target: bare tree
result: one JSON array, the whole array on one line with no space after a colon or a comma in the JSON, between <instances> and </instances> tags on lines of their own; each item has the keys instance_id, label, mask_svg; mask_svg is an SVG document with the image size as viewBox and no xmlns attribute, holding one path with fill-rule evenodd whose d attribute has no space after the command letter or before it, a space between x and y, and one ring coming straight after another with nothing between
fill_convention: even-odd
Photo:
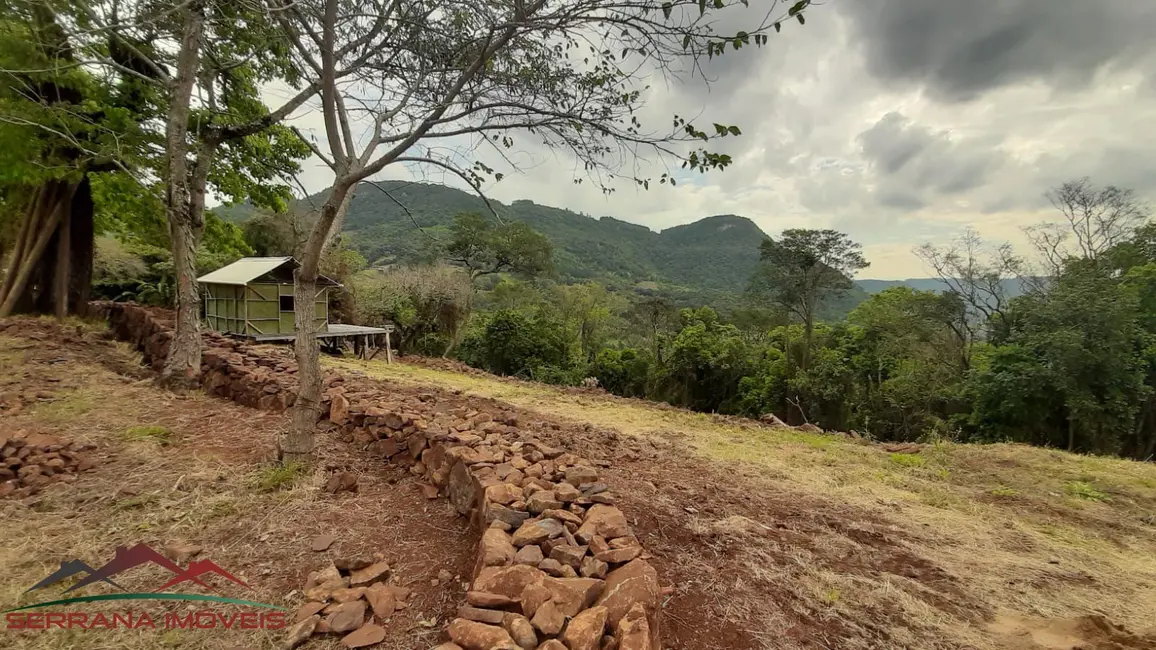
<instances>
[{"instance_id":1,"label":"bare tree","mask_svg":"<svg viewBox=\"0 0 1156 650\"><path fill-rule=\"evenodd\" d=\"M321 251L340 230L345 209L357 183L395 164L440 169L461 179L480 194L483 181L502 176L481 159L482 151L517 171L512 152L516 133L530 134L546 148L566 150L580 160L585 176L607 190L620 177L648 188L651 181L625 168L641 155L669 156L694 171L723 168L731 162L727 155L675 146L681 140L692 142L741 133L737 127L715 124L710 134L677 115L668 131L645 131L636 111L644 104L643 86L649 77L700 72L699 58L767 42L769 32L790 16L801 22L810 0L799 0L778 16L779 2L753 16L745 32L715 34L712 20L719 9L741 9L746 1L644 0L510 0L470 4L453 0L297 0L267 0L293 40L300 67L320 83L325 144L313 144L315 154L335 172L333 186L308 241L296 277L296 352L301 387L294 408L292 432L281 442L282 457L288 461L309 459L321 397L320 370L312 310ZM366 58L344 81L336 75L349 59ZM667 172L658 181L676 183Z\"/></svg>"},{"instance_id":2,"label":"bare tree","mask_svg":"<svg viewBox=\"0 0 1156 650\"><path fill-rule=\"evenodd\" d=\"M1023 283L1031 282L1031 278L1025 274L1023 261L1015 255L1010 245L1006 243L993 248L986 246L976 231L968 227L963 234L944 247L936 247L927 242L914 251L947 287L946 292L957 297L963 304L959 319L947 324L964 343L965 355L970 360L970 349L987 327L1004 327L1009 300L1006 280L1017 279Z\"/></svg>"},{"instance_id":3,"label":"bare tree","mask_svg":"<svg viewBox=\"0 0 1156 650\"><path fill-rule=\"evenodd\" d=\"M1131 237L1135 229L1147 221L1150 213L1148 206L1138 198L1132 190L1109 185L1101 188L1094 185L1088 177L1077 180L1069 181L1047 192L1046 196L1063 217L1063 221L1046 222L1024 229L1030 241L1048 265L1048 273L1058 275L1067 260L1077 258L1095 261L1111 248Z\"/></svg>"}]
</instances>

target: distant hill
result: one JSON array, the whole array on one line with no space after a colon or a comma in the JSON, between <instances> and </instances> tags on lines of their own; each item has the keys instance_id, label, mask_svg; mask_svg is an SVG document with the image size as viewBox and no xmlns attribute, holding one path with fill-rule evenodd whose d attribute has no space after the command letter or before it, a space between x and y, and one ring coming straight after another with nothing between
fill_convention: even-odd
<instances>
[{"instance_id":1,"label":"distant hill","mask_svg":"<svg viewBox=\"0 0 1156 650\"><path fill-rule=\"evenodd\" d=\"M658 231L608 216L598 218L568 210L537 204L528 200L516 200L509 204L490 202L501 218L522 221L549 237L555 246L555 261L561 281L575 282L596 279L618 289L661 295L681 305L713 304L725 309L743 305L741 295L758 262L758 246L767 236L752 220L736 215L717 215ZM429 260L432 241L445 237L454 214L467 211L490 214L487 204L476 195L443 185L397 181L378 182L393 198L367 183L360 186L349 208L345 225L346 241L376 266ZM826 319L839 319L870 295L900 285L920 290L944 291L946 284L935 278L911 278L904 280L857 280L855 289L820 311ZM247 205L216 208L217 215L232 221L242 221L253 212ZM300 202L305 207L322 204L324 191ZM1018 281L1007 280L1006 287L1009 297L1021 294Z\"/></svg>"},{"instance_id":2,"label":"distant hill","mask_svg":"<svg viewBox=\"0 0 1156 650\"><path fill-rule=\"evenodd\" d=\"M758 246L767 236L753 221L737 215L717 215L657 232L646 227L606 216L600 218L519 199L509 204L490 202L501 218L522 221L549 237L555 246L555 261L561 281L601 280L621 289L629 288L665 296L681 304L702 304L706 302L736 302L758 263ZM344 230L347 242L377 267L428 259L431 241L444 237L455 213L470 211L486 214L491 212L483 200L472 194L442 185L393 181L379 182L393 198L367 183L359 187L348 211ZM234 222L244 221L253 211L246 205L235 205L214 210L221 217ZM300 201L299 206L321 205L324 192Z\"/></svg>"},{"instance_id":3,"label":"distant hill","mask_svg":"<svg viewBox=\"0 0 1156 650\"><path fill-rule=\"evenodd\" d=\"M859 280L855 283L868 294L875 294L895 286L906 286L916 290L942 292L948 288L947 283L937 278L911 278L904 280L879 280L869 279ZM1011 298L1023 294L1023 287L1021 281L1013 278L1001 281L1006 297Z\"/></svg>"}]
</instances>

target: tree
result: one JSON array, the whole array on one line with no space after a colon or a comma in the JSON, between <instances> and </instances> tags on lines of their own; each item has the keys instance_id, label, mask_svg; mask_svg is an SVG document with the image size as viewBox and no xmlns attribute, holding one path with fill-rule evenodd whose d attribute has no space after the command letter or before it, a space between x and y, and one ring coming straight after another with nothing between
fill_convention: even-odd
<instances>
[{"instance_id":1,"label":"tree","mask_svg":"<svg viewBox=\"0 0 1156 650\"><path fill-rule=\"evenodd\" d=\"M999 340L1007 335L1006 314L1009 303L1008 281L1013 280L1039 288L1043 287L1024 274L1024 264L1007 242L991 250L973 229L967 228L963 234L944 247L936 247L927 242L914 251L947 287L947 294L955 296L964 308L958 319L950 322L950 326L965 343L966 358L970 359L970 350L986 328L993 339Z\"/></svg>"},{"instance_id":2,"label":"tree","mask_svg":"<svg viewBox=\"0 0 1156 650\"><path fill-rule=\"evenodd\" d=\"M15 10L35 17L45 27L31 39L49 52L64 53L50 70L96 71L105 83L129 85L128 100L155 107L154 114L98 130L116 155L111 158L147 186L157 177L165 183L163 197L177 287L177 314L175 330L162 376L167 383L184 384L194 382L200 367L199 302L196 283L196 251L205 226L205 199L208 185L233 199L248 198L262 205L281 205L288 196L288 188L271 181L298 170L296 161L309 152L291 132L275 125L317 92L319 86L299 83L300 78L287 55L288 42L279 36L263 4L256 0L235 2L196 0L175 5L136 1L108 3L59 3L48 0L24 0L11 3ZM88 140L59 125L83 117L90 104L54 102L43 100L47 114L29 125L59 136L79 150L89 152ZM270 112L260 100L260 85L276 79L298 91L277 109ZM28 75L30 68L6 71L16 77ZM144 131L140 138L126 139L122 134ZM118 159L135 156L130 164Z\"/></svg>"},{"instance_id":3,"label":"tree","mask_svg":"<svg viewBox=\"0 0 1156 650\"><path fill-rule=\"evenodd\" d=\"M552 271L552 245L548 238L521 222L504 222L494 227L489 219L475 213L461 213L456 215L450 228L451 237L446 247L446 253L450 261L465 268L472 281L487 275L509 272L525 277L532 277Z\"/></svg>"},{"instance_id":4,"label":"tree","mask_svg":"<svg viewBox=\"0 0 1156 650\"><path fill-rule=\"evenodd\" d=\"M768 238L760 246L760 266L751 281L750 291L758 298L788 310L799 318L804 326L804 350L800 366L805 370L808 364L817 308L823 299L841 295L853 286L850 275L870 265L860 252L861 247L842 233L831 230L814 230L793 229L784 231L778 242Z\"/></svg>"},{"instance_id":5,"label":"tree","mask_svg":"<svg viewBox=\"0 0 1156 650\"><path fill-rule=\"evenodd\" d=\"M1078 258L1095 261L1111 249L1131 238L1136 228L1145 223L1149 215L1149 207L1137 197L1132 190L1109 185L1101 188L1094 185L1088 176L1078 180L1066 182L1047 192L1046 196L1063 217L1063 222L1047 222L1027 228L1026 232L1032 244L1048 264L1048 272L1056 276L1062 271L1067 260Z\"/></svg>"},{"instance_id":6,"label":"tree","mask_svg":"<svg viewBox=\"0 0 1156 650\"><path fill-rule=\"evenodd\" d=\"M313 431L320 412L321 376L311 308L322 250L340 228L348 202L358 184L397 163L454 174L478 193L487 176L499 181L502 175L479 158L482 147L516 170L513 133L529 133L548 148L569 151L580 163L585 174L608 192L619 178L649 188L652 179L623 173L624 163L643 152L671 157L693 172L725 168L732 160L725 154L675 145L741 134L739 127L715 124L709 132L676 115L667 131L645 130L636 113L645 100L641 87L649 75L697 71L697 59L768 42L768 32L789 16L802 22L809 0L799 0L781 16L767 14L743 32L715 34L711 18L726 2L603 0L558 1L542 0L473 4L393 1L304 0L273 5L293 43L299 65L320 85L326 149L312 142L313 152L334 171L334 183L307 242L296 277L297 328L295 346L301 388L294 406L292 431L280 444L283 459L308 460L313 448ZM663 173L658 183L676 183L673 174ZM346 66L354 73L345 81L338 72Z\"/></svg>"}]
</instances>

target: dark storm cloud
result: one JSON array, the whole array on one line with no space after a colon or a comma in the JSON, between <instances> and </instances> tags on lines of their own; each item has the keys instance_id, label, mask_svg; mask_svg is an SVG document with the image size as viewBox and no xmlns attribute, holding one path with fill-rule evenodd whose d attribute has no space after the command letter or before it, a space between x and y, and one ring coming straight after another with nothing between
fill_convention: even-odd
<instances>
[{"instance_id":1,"label":"dark storm cloud","mask_svg":"<svg viewBox=\"0 0 1156 650\"><path fill-rule=\"evenodd\" d=\"M1036 78L1061 89L1085 85L1096 71L1106 66L1135 67L1156 72L1156 2L1149 0L874 0L839 0L840 11L849 17L859 35L870 73L881 79L907 81L925 85L932 95L944 101L969 100L990 89Z\"/></svg>"}]
</instances>

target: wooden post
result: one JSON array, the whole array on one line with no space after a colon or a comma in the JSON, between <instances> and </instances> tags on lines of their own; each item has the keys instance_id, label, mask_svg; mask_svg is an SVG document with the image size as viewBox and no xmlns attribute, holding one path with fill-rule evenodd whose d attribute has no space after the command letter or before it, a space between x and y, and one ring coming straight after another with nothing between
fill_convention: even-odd
<instances>
[{"instance_id":1,"label":"wooden post","mask_svg":"<svg viewBox=\"0 0 1156 650\"><path fill-rule=\"evenodd\" d=\"M392 348L390 338L391 331L390 328L386 328L385 337L386 335L386 344L387 360L387 364L392 364Z\"/></svg>"}]
</instances>

